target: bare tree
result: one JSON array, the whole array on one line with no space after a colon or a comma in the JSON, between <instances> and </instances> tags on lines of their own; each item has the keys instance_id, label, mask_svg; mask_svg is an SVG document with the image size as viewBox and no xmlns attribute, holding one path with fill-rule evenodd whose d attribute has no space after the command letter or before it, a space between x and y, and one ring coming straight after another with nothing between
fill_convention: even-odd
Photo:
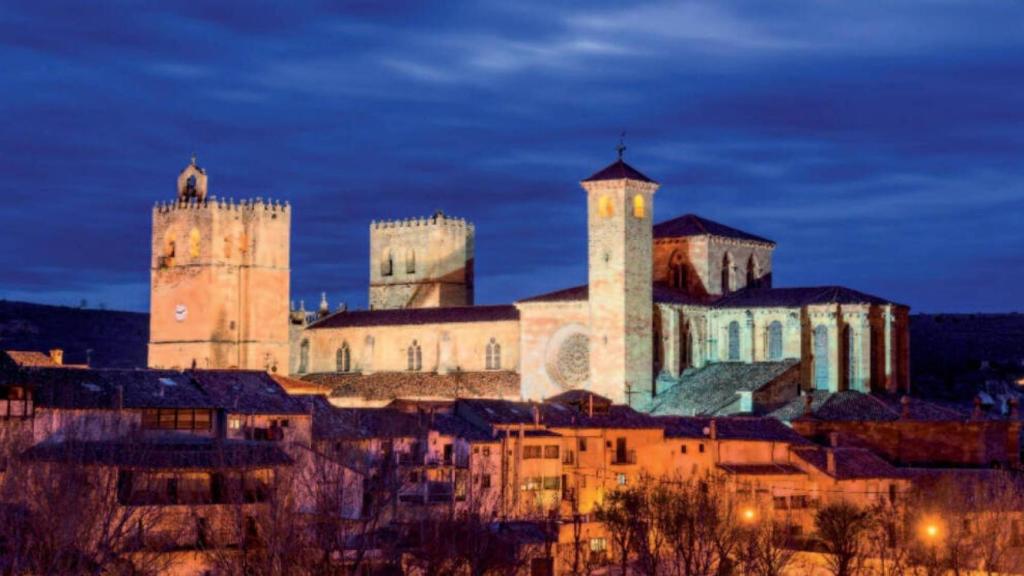
<instances>
[{"instance_id":1,"label":"bare tree","mask_svg":"<svg viewBox=\"0 0 1024 576\"><path fill-rule=\"evenodd\" d=\"M826 506L820 509L815 516L815 524L817 537L825 552L826 566L834 576L853 576L859 573L862 567L866 548L866 534L870 525L871 517L868 511L848 502L838 502Z\"/></svg>"}]
</instances>

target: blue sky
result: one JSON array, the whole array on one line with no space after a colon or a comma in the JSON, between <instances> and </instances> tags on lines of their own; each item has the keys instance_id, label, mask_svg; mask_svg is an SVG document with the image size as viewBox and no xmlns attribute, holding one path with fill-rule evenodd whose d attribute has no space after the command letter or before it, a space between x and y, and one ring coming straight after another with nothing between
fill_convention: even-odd
<instances>
[{"instance_id":1,"label":"blue sky","mask_svg":"<svg viewBox=\"0 0 1024 576\"><path fill-rule=\"evenodd\" d=\"M584 197L577 181L612 161L619 131L627 130L627 161L663 184L656 198L656 220L691 211L776 240L776 286L841 284L908 303L917 311L1024 310L1024 3L1007 1L833 2L492 2L446 3L402 2L21 2L8 0L0 9L0 190L5 200L0 215L0 298L147 310L150 209L155 201L172 199L176 175L194 150L209 172L211 193L223 197L275 197L293 203L292 298L315 302L323 289L332 301L365 308L369 220L425 215L439 208L477 224L477 295L480 303L504 302L586 280Z\"/></svg>"}]
</instances>

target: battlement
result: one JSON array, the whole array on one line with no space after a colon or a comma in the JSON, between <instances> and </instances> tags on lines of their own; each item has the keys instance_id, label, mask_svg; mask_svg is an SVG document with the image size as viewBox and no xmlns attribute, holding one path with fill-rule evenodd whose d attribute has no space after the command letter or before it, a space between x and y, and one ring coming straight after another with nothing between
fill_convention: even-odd
<instances>
[{"instance_id":1,"label":"battlement","mask_svg":"<svg viewBox=\"0 0 1024 576\"><path fill-rule=\"evenodd\" d=\"M474 225L463 218L457 218L446 215L439 211L433 215L428 217L420 217L392 220L377 220L371 221L370 230L377 230L395 228L406 228L429 227L433 226L440 227L445 227L457 229L465 229L471 231L475 229Z\"/></svg>"},{"instance_id":2,"label":"battlement","mask_svg":"<svg viewBox=\"0 0 1024 576\"><path fill-rule=\"evenodd\" d=\"M245 211L252 212L259 211L289 213L291 207L287 201L283 202L270 199L263 200L262 196L255 199L243 199L237 202L233 198L225 199L211 196L201 200L194 198L178 200L167 202L157 202L153 209L154 213L169 213L188 210L227 210L239 212Z\"/></svg>"}]
</instances>

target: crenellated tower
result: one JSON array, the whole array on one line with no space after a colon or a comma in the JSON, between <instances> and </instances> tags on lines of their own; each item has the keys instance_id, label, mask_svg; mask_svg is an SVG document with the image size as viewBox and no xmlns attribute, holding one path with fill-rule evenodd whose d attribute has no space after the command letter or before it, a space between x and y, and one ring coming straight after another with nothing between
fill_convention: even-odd
<instances>
[{"instance_id":1,"label":"crenellated tower","mask_svg":"<svg viewBox=\"0 0 1024 576\"><path fill-rule=\"evenodd\" d=\"M652 385L652 228L653 196L659 185L622 161L620 149L620 159L580 183L587 193L588 223L590 338L589 349L591 390L618 402L627 402L638 394L649 393Z\"/></svg>"},{"instance_id":2,"label":"crenellated tower","mask_svg":"<svg viewBox=\"0 0 1024 576\"><path fill-rule=\"evenodd\" d=\"M373 221L370 226L370 272L369 305L371 309L426 308L433 307L470 306L474 301L474 226L464 219L450 217L439 211L430 217L388 221Z\"/></svg>"},{"instance_id":3,"label":"crenellated tower","mask_svg":"<svg viewBox=\"0 0 1024 576\"><path fill-rule=\"evenodd\" d=\"M206 171L197 166L194 158L179 176L175 201L157 204L153 209L150 319L149 366L155 368L239 368L287 372L289 348L290 226L291 210L288 204L260 198L237 201L208 196Z\"/></svg>"}]
</instances>

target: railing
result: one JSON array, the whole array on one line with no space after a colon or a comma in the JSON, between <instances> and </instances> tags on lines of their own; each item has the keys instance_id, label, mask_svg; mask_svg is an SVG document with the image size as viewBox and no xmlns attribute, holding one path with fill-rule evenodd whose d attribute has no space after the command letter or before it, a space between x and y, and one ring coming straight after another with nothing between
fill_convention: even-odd
<instances>
[{"instance_id":1,"label":"railing","mask_svg":"<svg viewBox=\"0 0 1024 576\"><path fill-rule=\"evenodd\" d=\"M613 454L611 464L614 465L629 465L636 464L636 450L628 450L624 452L617 451Z\"/></svg>"},{"instance_id":2,"label":"railing","mask_svg":"<svg viewBox=\"0 0 1024 576\"><path fill-rule=\"evenodd\" d=\"M0 400L0 417L10 418L17 417L28 417L34 415L34 408L32 400L24 399L15 399L11 400Z\"/></svg>"}]
</instances>

